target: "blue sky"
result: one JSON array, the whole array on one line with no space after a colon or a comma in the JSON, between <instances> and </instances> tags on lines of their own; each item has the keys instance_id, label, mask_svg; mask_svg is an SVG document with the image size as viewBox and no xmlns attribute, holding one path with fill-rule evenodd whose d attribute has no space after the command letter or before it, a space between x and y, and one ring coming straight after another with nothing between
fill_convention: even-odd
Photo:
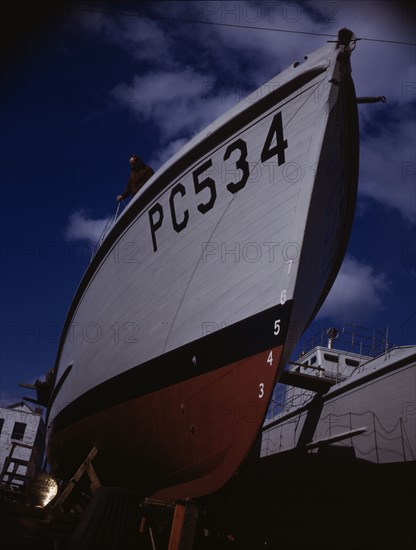
<instances>
[{"instance_id":1,"label":"blue sky","mask_svg":"<svg viewBox=\"0 0 416 550\"><path fill-rule=\"evenodd\" d=\"M33 382L53 366L60 333L70 302L105 223L116 214L116 195L123 190L129 173L128 158L135 152L157 169L192 136L255 89L295 61L322 46L329 37L248 29L252 26L334 35L343 25L352 29L358 37L415 43L414 14L402 2L338 1L297 2L68 2L63 13L49 12L47 2L27 14L22 26L20 13L12 12L3 20L12 32L2 62L0 178L1 182L0 385L2 406L31 393L17 387L18 381ZM334 288L307 334L331 325L339 327L352 322L389 332L390 340L397 344L416 343L416 238L415 127L414 110L416 99L415 46L360 39L352 56L353 75L358 96L387 96L387 104L360 105L361 163L357 210L347 255ZM205 24L192 24L171 19L201 21Z\"/></svg>"}]
</instances>

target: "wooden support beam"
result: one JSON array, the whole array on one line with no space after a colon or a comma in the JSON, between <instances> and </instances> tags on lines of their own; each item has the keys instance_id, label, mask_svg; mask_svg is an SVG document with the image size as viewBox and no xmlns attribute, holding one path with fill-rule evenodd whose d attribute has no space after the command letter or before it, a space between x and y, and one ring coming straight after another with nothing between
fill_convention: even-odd
<instances>
[{"instance_id":1,"label":"wooden support beam","mask_svg":"<svg viewBox=\"0 0 416 550\"><path fill-rule=\"evenodd\" d=\"M53 518L54 510L61 508L64 503L84 474L86 473L90 480L90 487L93 494L101 485L98 477L93 467L92 462L99 450L98 446L94 444L94 446L75 474L71 479L62 493L56 501L50 505L50 512L45 521L50 522Z\"/></svg>"},{"instance_id":2,"label":"wooden support beam","mask_svg":"<svg viewBox=\"0 0 416 550\"><path fill-rule=\"evenodd\" d=\"M167 546L167 550L193 550L199 513L198 507L190 500L174 502L159 501L151 499L145 499L145 502L140 506L141 512L141 520L139 532L143 535L147 530L150 536L153 549L158 547L153 535L153 529L158 526L165 528L170 526L170 532L165 532L165 539Z\"/></svg>"},{"instance_id":3,"label":"wooden support beam","mask_svg":"<svg viewBox=\"0 0 416 550\"><path fill-rule=\"evenodd\" d=\"M181 550L181 543L182 535L184 527L186 514L186 508L184 504L177 503L175 507L169 543L168 550Z\"/></svg>"},{"instance_id":4,"label":"wooden support beam","mask_svg":"<svg viewBox=\"0 0 416 550\"><path fill-rule=\"evenodd\" d=\"M91 459L87 458L85 462L85 469L88 476L90 480L90 487L93 494L101 485L98 476L97 476L92 464Z\"/></svg>"}]
</instances>

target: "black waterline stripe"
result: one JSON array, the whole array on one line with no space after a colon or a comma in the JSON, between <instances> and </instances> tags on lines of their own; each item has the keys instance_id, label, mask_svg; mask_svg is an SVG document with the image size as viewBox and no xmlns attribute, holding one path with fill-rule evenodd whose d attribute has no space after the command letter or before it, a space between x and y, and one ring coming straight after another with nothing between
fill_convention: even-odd
<instances>
[{"instance_id":1,"label":"black waterline stripe","mask_svg":"<svg viewBox=\"0 0 416 550\"><path fill-rule=\"evenodd\" d=\"M53 421L53 431L60 430L81 419L116 405L179 383L209 372L264 351L284 344L290 316L292 302L291 300L282 305L278 305L261 312L249 318L224 328L128 370L102 383L88 391L66 406ZM279 333L275 335L275 323L279 319Z\"/></svg>"}]
</instances>

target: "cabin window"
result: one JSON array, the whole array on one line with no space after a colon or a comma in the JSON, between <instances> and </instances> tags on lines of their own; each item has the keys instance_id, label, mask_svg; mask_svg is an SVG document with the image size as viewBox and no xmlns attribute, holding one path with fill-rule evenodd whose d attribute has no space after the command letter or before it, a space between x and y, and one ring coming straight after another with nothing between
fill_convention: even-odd
<instances>
[{"instance_id":1,"label":"cabin window","mask_svg":"<svg viewBox=\"0 0 416 550\"><path fill-rule=\"evenodd\" d=\"M347 358L345 360L346 365L354 367L358 367L360 363L358 362L360 361L356 360Z\"/></svg>"},{"instance_id":2,"label":"cabin window","mask_svg":"<svg viewBox=\"0 0 416 550\"><path fill-rule=\"evenodd\" d=\"M339 357L336 355L325 353L324 356L324 358L328 361L336 363L340 362L339 361Z\"/></svg>"},{"instance_id":3,"label":"cabin window","mask_svg":"<svg viewBox=\"0 0 416 550\"><path fill-rule=\"evenodd\" d=\"M1 434L3 427L4 423L4 419L2 417L0 420L0 434Z\"/></svg>"},{"instance_id":4,"label":"cabin window","mask_svg":"<svg viewBox=\"0 0 416 550\"><path fill-rule=\"evenodd\" d=\"M14 439L21 440L23 439L26 427L26 424L19 422L15 422L11 438Z\"/></svg>"},{"instance_id":5,"label":"cabin window","mask_svg":"<svg viewBox=\"0 0 416 550\"><path fill-rule=\"evenodd\" d=\"M311 365L315 364L317 360L317 356L316 355L314 356L310 359L310 365Z\"/></svg>"}]
</instances>

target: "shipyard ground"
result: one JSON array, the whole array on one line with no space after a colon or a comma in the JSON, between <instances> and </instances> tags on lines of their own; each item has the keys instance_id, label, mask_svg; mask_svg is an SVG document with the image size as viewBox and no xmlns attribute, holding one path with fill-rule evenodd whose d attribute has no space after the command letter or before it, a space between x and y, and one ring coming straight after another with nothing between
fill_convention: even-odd
<instances>
[{"instance_id":1,"label":"shipyard ground","mask_svg":"<svg viewBox=\"0 0 416 550\"><path fill-rule=\"evenodd\" d=\"M229 485L221 492L198 502L199 514L197 535L193 546L194 550L217 550L228 548L238 550L285 549L346 549L350 550L389 549L407 550L414 547L414 521L416 489L415 463L408 464L375 466L356 462L332 449L324 454L292 457L288 460L275 455L246 465ZM79 523L78 516L67 513L58 514L51 523L45 523L46 511L3 500L0 505L2 528L1 548L5 550L66 550ZM139 550L153 549L150 540L146 534L139 535L137 527L137 534L129 547ZM126 547L113 542L107 546L113 550ZM167 549L160 534L158 550ZM90 542L88 549L105 549Z\"/></svg>"},{"instance_id":2,"label":"shipyard ground","mask_svg":"<svg viewBox=\"0 0 416 550\"><path fill-rule=\"evenodd\" d=\"M416 494L416 463L409 464L374 466L353 461L341 451L333 453L333 449L327 449L325 454L282 458L275 455L262 459L260 469L256 463L247 466L234 481L218 498L212 497L208 506L207 521L211 521L217 531L231 534L235 542L227 547L247 549L340 549L344 550L393 549L409 549L414 547L415 535L414 525Z\"/></svg>"}]
</instances>

